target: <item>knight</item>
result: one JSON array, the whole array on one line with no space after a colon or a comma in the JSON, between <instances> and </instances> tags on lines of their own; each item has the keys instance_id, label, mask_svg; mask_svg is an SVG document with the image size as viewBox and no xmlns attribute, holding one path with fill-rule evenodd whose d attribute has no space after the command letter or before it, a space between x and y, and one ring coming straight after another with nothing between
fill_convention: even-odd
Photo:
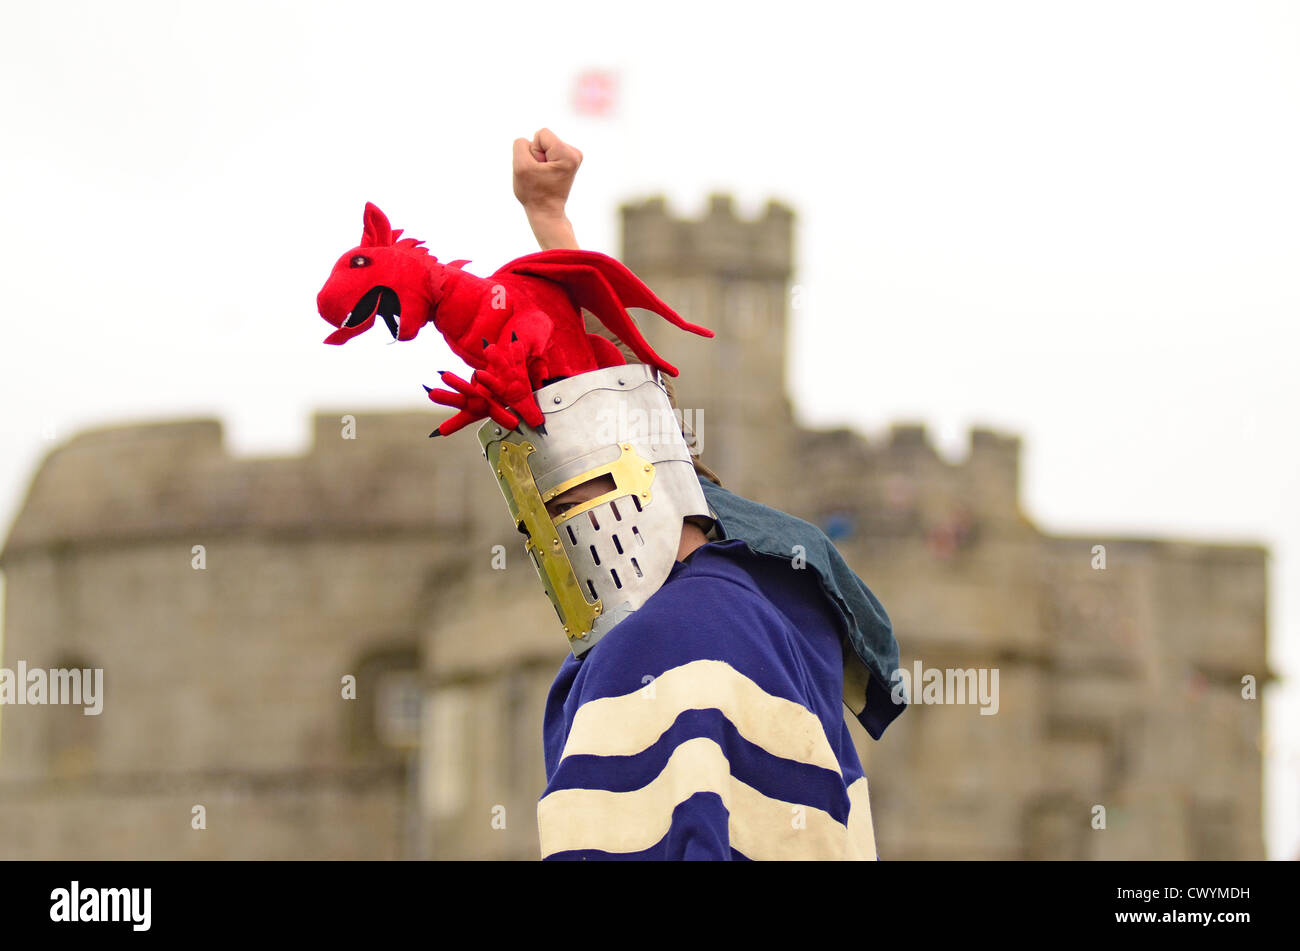
<instances>
[{"instance_id":1,"label":"knight","mask_svg":"<svg viewBox=\"0 0 1300 951\"><path fill-rule=\"evenodd\" d=\"M653 422L675 416L668 380L651 365L629 363L556 381L536 392L545 417L545 433L524 425L510 432L490 421L479 429L480 443L571 647L548 696L543 729L547 783L537 811L544 859L876 859L877 855L867 781L842 712L845 704L876 740L905 707L889 689L899 650L885 609L819 529L805 521L731 493L691 449L687 431ZM579 247L564 208L582 153L545 129L514 144L514 189L542 249ZM806 564L790 559L796 544L806 553Z\"/></svg>"},{"instance_id":2,"label":"knight","mask_svg":"<svg viewBox=\"0 0 1300 951\"><path fill-rule=\"evenodd\" d=\"M476 371L469 381L443 374L455 390L430 390L430 400L457 408L456 428L478 418L480 449L570 647L548 694L542 731L547 784L538 803L539 840L543 859L878 859L867 781L842 709L846 706L875 740L905 708L906 696L890 689L899 651L886 610L817 526L728 491L697 455L675 409L669 378L676 372L608 308L598 317L625 343L613 355L592 343L595 362L548 360L544 333L508 362L459 347ZM564 208L582 154L546 129L514 145L514 188L544 253L582 255ZM601 264L602 274L616 274L618 300L659 300L634 277ZM562 308L534 322L560 325L571 316ZM505 341L504 321L484 343L483 351ZM572 291L565 273L553 269L548 277ZM359 302L383 309L384 292ZM689 330L669 307L658 313ZM579 341L580 315L566 339ZM518 373L509 388L501 373Z\"/></svg>"}]
</instances>

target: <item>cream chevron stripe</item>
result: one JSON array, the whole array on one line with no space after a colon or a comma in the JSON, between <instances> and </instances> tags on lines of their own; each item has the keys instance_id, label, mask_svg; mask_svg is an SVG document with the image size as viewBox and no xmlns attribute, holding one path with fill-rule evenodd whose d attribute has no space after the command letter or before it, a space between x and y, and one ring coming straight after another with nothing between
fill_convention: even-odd
<instances>
[{"instance_id":1,"label":"cream chevron stripe","mask_svg":"<svg viewBox=\"0 0 1300 951\"><path fill-rule=\"evenodd\" d=\"M633 693L589 701L578 710L562 755L634 755L653 745L685 709L719 709L744 738L772 755L841 772L820 720L801 704L766 693L759 685L721 660L697 660L669 670Z\"/></svg>"},{"instance_id":2,"label":"cream chevron stripe","mask_svg":"<svg viewBox=\"0 0 1300 951\"><path fill-rule=\"evenodd\" d=\"M863 860L876 860L877 856L867 780L864 775L851 784L847 790L850 803L850 811L847 824L848 830L849 851L848 858Z\"/></svg>"},{"instance_id":3,"label":"cream chevron stripe","mask_svg":"<svg viewBox=\"0 0 1300 951\"><path fill-rule=\"evenodd\" d=\"M732 847L754 860L793 860L875 858L874 843L849 841L854 830L840 823L821 809L768 797L730 775L730 765L718 743L701 736L678 745L659 776L639 790L623 792L589 789L563 789L550 792L538 804L538 818L542 858L566 850L593 849L611 853L639 852L653 846L669 832L674 808L697 792L710 792L718 794L729 813L729 836Z\"/></svg>"}]
</instances>

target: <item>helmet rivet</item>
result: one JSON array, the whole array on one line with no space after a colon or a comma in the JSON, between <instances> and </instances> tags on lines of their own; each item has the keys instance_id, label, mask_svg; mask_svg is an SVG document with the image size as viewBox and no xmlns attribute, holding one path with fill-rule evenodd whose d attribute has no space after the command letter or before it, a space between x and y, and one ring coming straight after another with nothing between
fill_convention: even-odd
<instances>
[{"instance_id":1,"label":"helmet rivet","mask_svg":"<svg viewBox=\"0 0 1300 951\"><path fill-rule=\"evenodd\" d=\"M644 498L648 498L649 493L644 491L640 495Z\"/></svg>"},{"instance_id":2,"label":"helmet rivet","mask_svg":"<svg viewBox=\"0 0 1300 951\"><path fill-rule=\"evenodd\" d=\"M555 396L553 400L554 403L558 405L562 402L562 398L559 396Z\"/></svg>"},{"instance_id":3,"label":"helmet rivet","mask_svg":"<svg viewBox=\"0 0 1300 951\"><path fill-rule=\"evenodd\" d=\"M648 464L643 467L643 468L645 472L650 472L652 467Z\"/></svg>"},{"instance_id":4,"label":"helmet rivet","mask_svg":"<svg viewBox=\"0 0 1300 951\"><path fill-rule=\"evenodd\" d=\"M568 634L570 630L568 626L564 626L563 631L567 634Z\"/></svg>"},{"instance_id":5,"label":"helmet rivet","mask_svg":"<svg viewBox=\"0 0 1300 951\"><path fill-rule=\"evenodd\" d=\"M622 379L617 380L618 384L618 385L622 386L625 385L625 381Z\"/></svg>"},{"instance_id":6,"label":"helmet rivet","mask_svg":"<svg viewBox=\"0 0 1300 951\"><path fill-rule=\"evenodd\" d=\"M498 436L502 435L502 430L498 427L494 429L494 434Z\"/></svg>"}]
</instances>

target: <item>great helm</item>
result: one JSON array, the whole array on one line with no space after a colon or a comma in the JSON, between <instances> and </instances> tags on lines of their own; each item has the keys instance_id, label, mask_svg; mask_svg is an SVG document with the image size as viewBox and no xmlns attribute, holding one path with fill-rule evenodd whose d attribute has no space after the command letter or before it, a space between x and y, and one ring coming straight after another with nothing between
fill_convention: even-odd
<instances>
[{"instance_id":1,"label":"great helm","mask_svg":"<svg viewBox=\"0 0 1300 951\"><path fill-rule=\"evenodd\" d=\"M574 655L579 657L627 615L639 608L663 585L675 561L684 517L711 515L659 371L641 363L604 368L570 377L534 391L544 416L544 433L522 423L513 431L490 421L478 430L480 442L519 530L527 534L526 549L563 626ZM551 518L545 505L559 494L606 475L612 477L614 488Z\"/></svg>"}]
</instances>

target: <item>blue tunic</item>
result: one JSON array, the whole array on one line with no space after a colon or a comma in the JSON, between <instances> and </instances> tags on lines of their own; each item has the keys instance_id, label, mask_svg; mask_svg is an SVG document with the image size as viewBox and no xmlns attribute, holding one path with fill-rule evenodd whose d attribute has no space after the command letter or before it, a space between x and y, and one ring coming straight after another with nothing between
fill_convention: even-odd
<instances>
[{"instance_id":1,"label":"blue tunic","mask_svg":"<svg viewBox=\"0 0 1300 951\"><path fill-rule=\"evenodd\" d=\"M544 727L547 787L537 807L543 859L726 859L876 858L866 779L842 713L846 666L858 661L846 636L843 611L827 593L821 572L798 560L757 553L744 539L730 538L699 547L685 562L675 563L665 583L641 608L621 622L581 658L566 657L548 696Z\"/></svg>"}]
</instances>

